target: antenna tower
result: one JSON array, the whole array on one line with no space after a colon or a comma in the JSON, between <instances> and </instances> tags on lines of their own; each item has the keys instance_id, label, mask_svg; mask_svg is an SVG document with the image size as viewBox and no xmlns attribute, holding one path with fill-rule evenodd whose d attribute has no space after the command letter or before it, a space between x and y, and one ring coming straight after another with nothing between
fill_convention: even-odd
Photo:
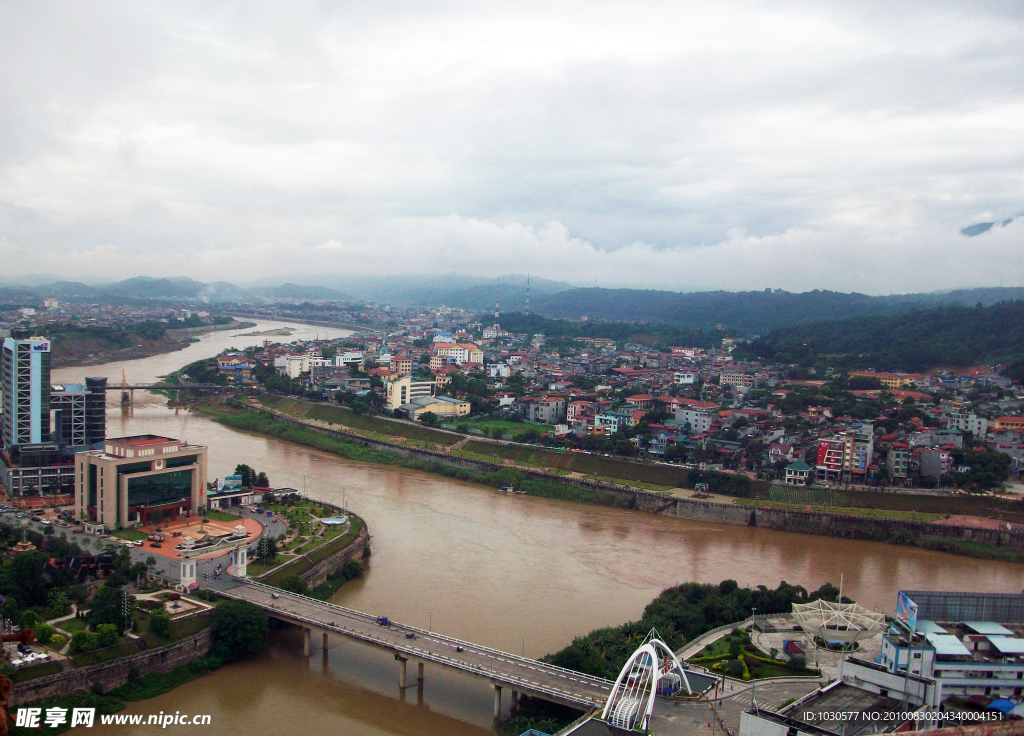
<instances>
[{"instance_id":1,"label":"antenna tower","mask_svg":"<svg viewBox=\"0 0 1024 736\"><path fill-rule=\"evenodd\" d=\"M527 283L526 298L525 313L528 314L530 313L530 277L528 273Z\"/></svg>"}]
</instances>

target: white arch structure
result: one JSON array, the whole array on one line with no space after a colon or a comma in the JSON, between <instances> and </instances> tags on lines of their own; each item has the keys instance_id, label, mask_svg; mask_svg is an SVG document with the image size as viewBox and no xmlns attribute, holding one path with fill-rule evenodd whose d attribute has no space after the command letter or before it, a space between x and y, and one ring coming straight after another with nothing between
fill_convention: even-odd
<instances>
[{"instance_id":1,"label":"white arch structure","mask_svg":"<svg viewBox=\"0 0 1024 736\"><path fill-rule=\"evenodd\" d=\"M621 670L603 709L600 719L616 727L631 730L639 725L646 730L653 710L660 680L678 671L679 679L689 695L693 693L685 671L671 649L658 638L650 638L631 655Z\"/></svg>"}]
</instances>

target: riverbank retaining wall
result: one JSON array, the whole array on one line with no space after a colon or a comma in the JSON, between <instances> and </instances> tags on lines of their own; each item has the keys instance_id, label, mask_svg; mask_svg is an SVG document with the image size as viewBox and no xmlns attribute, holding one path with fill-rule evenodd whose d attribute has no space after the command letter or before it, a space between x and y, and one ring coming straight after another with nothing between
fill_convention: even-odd
<instances>
[{"instance_id":1,"label":"riverbank retaining wall","mask_svg":"<svg viewBox=\"0 0 1024 736\"><path fill-rule=\"evenodd\" d=\"M299 576L312 588L324 583L328 577L336 572L348 561L354 559L363 559L366 555L368 549L369 537L367 526L364 522L359 534L350 544L327 557L314 565Z\"/></svg>"},{"instance_id":2,"label":"riverbank retaining wall","mask_svg":"<svg viewBox=\"0 0 1024 736\"><path fill-rule=\"evenodd\" d=\"M78 669L69 669L59 673L16 684L8 702L11 707L51 698L63 697L78 692L91 692L97 683L105 692L126 684L133 672L140 676L169 671L185 665L209 651L213 636L211 627L172 644L135 655Z\"/></svg>"},{"instance_id":3,"label":"riverbank retaining wall","mask_svg":"<svg viewBox=\"0 0 1024 736\"><path fill-rule=\"evenodd\" d=\"M875 518L806 510L756 507L721 503L677 496L587 478L562 476L539 470L514 466L518 470L533 478L579 488L615 497L630 507L648 512L700 521L740 525L761 526L770 529L839 537L871 539L905 544L922 537L926 537L1024 549L1024 526L1000 524L986 528ZM504 464L464 458L439 451L398 445L345 431L315 426L275 412L277 419L329 436L336 436L390 453L403 459L424 462L433 462L474 472L489 473L510 468ZM252 408L238 402L242 408Z\"/></svg>"}]
</instances>

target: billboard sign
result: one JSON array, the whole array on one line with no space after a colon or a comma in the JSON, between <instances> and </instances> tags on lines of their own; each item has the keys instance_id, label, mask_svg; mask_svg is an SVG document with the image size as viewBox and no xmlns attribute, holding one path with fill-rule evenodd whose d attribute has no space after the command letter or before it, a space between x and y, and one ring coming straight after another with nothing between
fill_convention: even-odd
<instances>
[{"instance_id":1,"label":"billboard sign","mask_svg":"<svg viewBox=\"0 0 1024 736\"><path fill-rule=\"evenodd\" d=\"M918 608L916 604L901 591L898 594L896 609L896 620L911 632L916 630Z\"/></svg>"},{"instance_id":2,"label":"billboard sign","mask_svg":"<svg viewBox=\"0 0 1024 736\"><path fill-rule=\"evenodd\" d=\"M240 489L243 483L243 475L232 475L224 477L223 490Z\"/></svg>"}]
</instances>

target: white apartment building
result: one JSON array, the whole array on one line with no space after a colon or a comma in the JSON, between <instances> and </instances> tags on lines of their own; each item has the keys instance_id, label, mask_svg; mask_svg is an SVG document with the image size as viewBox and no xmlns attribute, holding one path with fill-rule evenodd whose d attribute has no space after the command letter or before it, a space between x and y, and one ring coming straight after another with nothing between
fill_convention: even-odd
<instances>
[{"instance_id":1,"label":"white apartment building","mask_svg":"<svg viewBox=\"0 0 1024 736\"><path fill-rule=\"evenodd\" d=\"M691 371L678 371L674 373L674 383L680 385L691 385L695 383L697 379L697 374Z\"/></svg>"},{"instance_id":2,"label":"white apartment building","mask_svg":"<svg viewBox=\"0 0 1024 736\"><path fill-rule=\"evenodd\" d=\"M312 352L299 355L290 355L284 356L284 374L288 377L294 379L298 378L304 374L308 375L314 367L323 367L332 365L332 361ZM275 360L275 366L279 365Z\"/></svg>"},{"instance_id":3,"label":"white apartment building","mask_svg":"<svg viewBox=\"0 0 1024 736\"><path fill-rule=\"evenodd\" d=\"M723 386L728 385L734 388L743 388L747 389L755 387L756 381L754 375L737 370L723 370L720 376L720 384Z\"/></svg>"},{"instance_id":4,"label":"white apartment building","mask_svg":"<svg viewBox=\"0 0 1024 736\"><path fill-rule=\"evenodd\" d=\"M444 359L446 363L450 364L461 365L467 362L478 363L483 364L483 352L475 345L471 343L438 343L434 345L434 355Z\"/></svg>"},{"instance_id":5,"label":"white apartment building","mask_svg":"<svg viewBox=\"0 0 1024 736\"><path fill-rule=\"evenodd\" d=\"M363 352L351 351L349 352L341 353L335 355L335 366L348 368L361 367L363 363L364 357Z\"/></svg>"},{"instance_id":6,"label":"white apartment building","mask_svg":"<svg viewBox=\"0 0 1024 736\"><path fill-rule=\"evenodd\" d=\"M386 382L386 407L389 411L393 412L417 398L434 396L436 391L436 384L434 380L415 380L410 376L403 376L395 380Z\"/></svg>"},{"instance_id":7,"label":"white apartment building","mask_svg":"<svg viewBox=\"0 0 1024 736\"><path fill-rule=\"evenodd\" d=\"M702 433L709 430L713 420L713 414L707 410L695 409L684 407L678 407L675 412L675 421L681 423L690 425L690 432L694 434Z\"/></svg>"},{"instance_id":8,"label":"white apartment building","mask_svg":"<svg viewBox=\"0 0 1024 736\"><path fill-rule=\"evenodd\" d=\"M973 413L950 413L948 416L948 429L969 432L975 437L981 439L986 438L989 428L989 420L983 417L980 417Z\"/></svg>"}]
</instances>

